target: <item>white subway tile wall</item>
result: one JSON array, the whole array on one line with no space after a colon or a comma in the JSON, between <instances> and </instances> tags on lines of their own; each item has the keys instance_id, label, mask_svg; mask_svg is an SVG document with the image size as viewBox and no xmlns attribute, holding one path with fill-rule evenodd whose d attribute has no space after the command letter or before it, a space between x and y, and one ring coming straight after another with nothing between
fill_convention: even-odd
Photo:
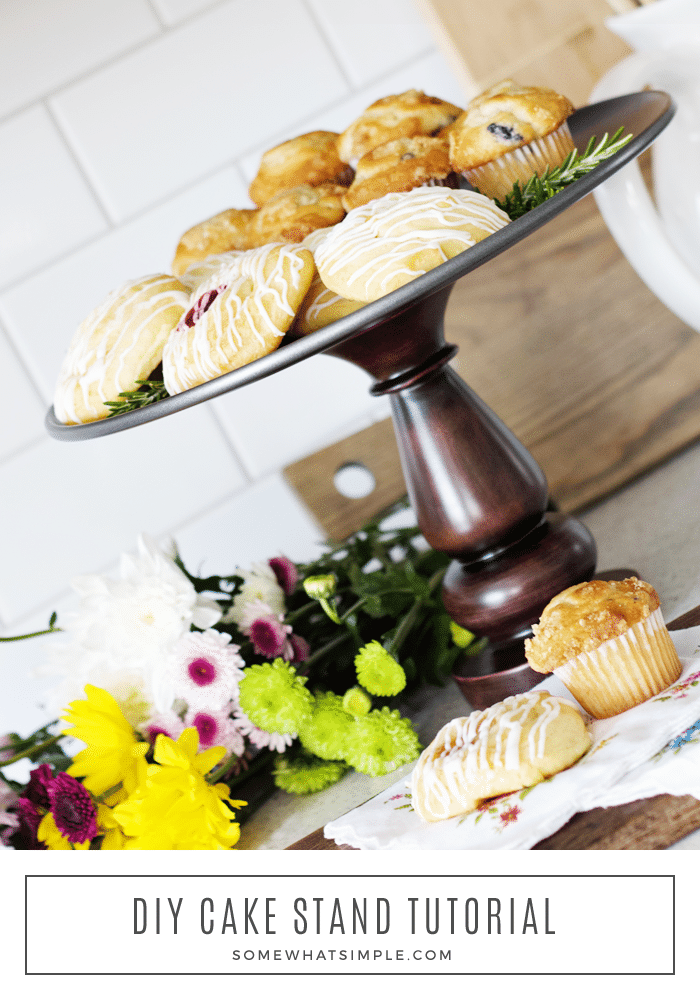
<instances>
[{"instance_id":1,"label":"white subway tile wall","mask_svg":"<svg viewBox=\"0 0 700 1000\"><path fill-rule=\"evenodd\" d=\"M139 532L176 537L189 564L223 572L282 551L300 560L317 552L321 531L279 474L287 464L388 415L387 404L368 395L369 378L357 368L333 358L318 357L210 403L127 432L82 443L60 443L49 439L42 425L61 362L75 327L109 290L134 277L169 269L177 240L188 227L225 208L250 206L246 189L264 150L284 139L318 127L341 130L374 99L414 86L460 104L466 100L411 0L180 0L0 0L0 367L6 379L0 401L0 631L8 635L45 622L53 608L70 604L70 578L115 567L120 551L133 549ZM23 643L2 646L0 689L6 690L16 662L40 658Z\"/></svg>"}]
</instances>

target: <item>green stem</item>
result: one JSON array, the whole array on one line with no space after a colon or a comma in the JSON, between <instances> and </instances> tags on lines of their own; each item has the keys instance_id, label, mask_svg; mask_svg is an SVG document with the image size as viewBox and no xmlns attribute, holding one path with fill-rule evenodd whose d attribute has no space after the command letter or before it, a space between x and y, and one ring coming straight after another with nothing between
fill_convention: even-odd
<instances>
[{"instance_id":1,"label":"green stem","mask_svg":"<svg viewBox=\"0 0 700 1000\"><path fill-rule=\"evenodd\" d=\"M393 638L385 650L395 658L403 643L414 626L418 617L420 611L425 602L425 598L418 597L400 623ZM441 581L445 573L445 568L442 568L435 572L428 582L429 590L431 594Z\"/></svg>"},{"instance_id":2,"label":"green stem","mask_svg":"<svg viewBox=\"0 0 700 1000\"><path fill-rule=\"evenodd\" d=\"M0 637L0 642L7 642L18 641L30 638L53 633L56 632L62 632L64 629L51 627L50 628L27 634L7 637Z\"/></svg>"},{"instance_id":3,"label":"green stem","mask_svg":"<svg viewBox=\"0 0 700 1000\"><path fill-rule=\"evenodd\" d=\"M284 619L285 624L290 624L299 618L299 617L315 608L318 602L316 600L312 600L298 608L285 614Z\"/></svg>"},{"instance_id":4,"label":"green stem","mask_svg":"<svg viewBox=\"0 0 700 1000\"><path fill-rule=\"evenodd\" d=\"M366 598L362 598L357 601L342 615L340 617L341 622L345 623L349 616L353 614L355 611L360 609L366 602Z\"/></svg>"},{"instance_id":5,"label":"green stem","mask_svg":"<svg viewBox=\"0 0 700 1000\"><path fill-rule=\"evenodd\" d=\"M300 665L301 669L305 672L319 660L329 652L345 642L352 636L347 632L340 632L324 645L318 648Z\"/></svg>"},{"instance_id":6,"label":"green stem","mask_svg":"<svg viewBox=\"0 0 700 1000\"><path fill-rule=\"evenodd\" d=\"M246 779L256 773L265 765L269 758L270 754L262 752L251 762L250 766L243 770L234 778L228 784L230 789L241 783ZM235 763L231 756L227 760L210 774L206 779L208 783L213 784L217 783Z\"/></svg>"},{"instance_id":7,"label":"green stem","mask_svg":"<svg viewBox=\"0 0 700 1000\"><path fill-rule=\"evenodd\" d=\"M53 736L41 743L34 745L6 760L0 762L0 770L11 764L31 756L48 748L58 742L64 735L62 733Z\"/></svg>"}]
</instances>

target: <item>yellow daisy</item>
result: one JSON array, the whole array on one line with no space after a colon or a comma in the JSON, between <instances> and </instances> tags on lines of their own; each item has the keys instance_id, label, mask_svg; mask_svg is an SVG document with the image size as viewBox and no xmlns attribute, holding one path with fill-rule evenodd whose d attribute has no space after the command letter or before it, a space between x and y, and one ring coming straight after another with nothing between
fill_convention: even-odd
<instances>
[{"instance_id":1,"label":"yellow daisy","mask_svg":"<svg viewBox=\"0 0 700 1000\"><path fill-rule=\"evenodd\" d=\"M142 780L125 802L115 807L113 814L127 838L123 849L132 850L230 850L240 837L240 825L235 822L233 810L246 804L229 798L229 788L224 784L211 785L204 778L226 753L225 748L217 746L199 754L197 729L187 728L176 741L162 734L157 735L154 755L156 763L144 767Z\"/></svg>"},{"instance_id":2,"label":"yellow daisy","mask_svg":"<svg viewBox=\"0 0 700 1000\"><path fill-rule=\"evenodd\" d=\"M85 689L87 700L71 702L62 718L71 725L64 729L65 733L87 743L86 748L77 753L67 773L73 776L82 778L84 786L96 796L102 795L107 791L121 785L126 793L133 791L137 783L137 763L148 751L148 743L139 741L137 735L125 718L116 701L108 692L88 684Z\"/></svg>"}]
</instances>

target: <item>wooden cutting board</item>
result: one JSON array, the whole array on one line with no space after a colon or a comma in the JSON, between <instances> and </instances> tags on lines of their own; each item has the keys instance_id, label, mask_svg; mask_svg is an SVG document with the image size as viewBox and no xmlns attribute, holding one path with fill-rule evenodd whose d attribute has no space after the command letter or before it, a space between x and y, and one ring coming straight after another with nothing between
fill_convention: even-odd
<instances>
[{"instance_id":1,"label":"wooden cutting board","mask_svg":"<svg viewBox=\"0 0 700 1000\"><path fill-rule=\"evenodd\" d=\"M600 808L577 814L561 829L535 846L532 850L660 850L671 846L700 827L700 801L692 796L662 795L605 809ZM341 847L323 836L323 830L319 829L288 847L287 850L355 850L348 847ZM700 605L676 619L668 626L670 630L686 628L700 624Z\"/></svg>"}]
</instances>

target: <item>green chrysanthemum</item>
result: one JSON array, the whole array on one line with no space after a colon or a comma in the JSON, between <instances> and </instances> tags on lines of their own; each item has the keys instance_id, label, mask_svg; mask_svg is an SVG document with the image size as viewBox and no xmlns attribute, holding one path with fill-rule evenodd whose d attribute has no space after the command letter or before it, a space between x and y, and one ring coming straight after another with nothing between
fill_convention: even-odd
<instances>
[{"instance_id":1,"label":"green chrysanthemum","mask_svg":"<svg viewBox=\"0 0 700 1000\"><path fill-rule=\"evenodd\" d=\"M379 776L389 773L418 756L421 748L417 735L409 719L402 718L397 710L392 711L385 707L380 710L373 710L368 715L355 719L345 758L356 771L371 776Z\"/></svg>"},{"instance_id":2,"label":"green chrysanthemum","mask_svg":"<svg viewBox=\"0 0 700 1000\"><path fill-rule=\"evenodd\" d=\"M259 728L269 733L296 733L310 715L313 703L312 695L306 689L306 678L299 677L293 667L279 657L272 663L254 665L244 670L244 676L239 685L239 704L246 716Z\"/></svg>"},{"instance_id":3,"label":"green chrysanthemum","mask_svg":"<svg viewBox=\"0 0 700 1000\"><path fill-rule=\"evenodd\" d=\"M450 623L450 631L452 640L458 647L463 649L470 645L475 639L474 633L452 621Z\"/></svg>"},{"instance_id":4,"label":"green chrysanthemum","mask_svg":"<svg viewBox=\"0 0 700 1000\"><path fill-rule=\"evenodd\" d=\"M348 770L348 766L343 762L322 760L305 754L292 759L285 755L279 755L273 773L274 781L276 786L289 793L301 795L318 792L336 783Z\"/></svg>"},{"instance_id":5,"label":"green chrysanthemum","mask_svg":"<svg viewBox=\"0 0 700 1000\"><path fill-rule=\"evenodd\" d=\"M370 711L372 704L370 697L362 688L356 686L347 690L342 698L342 705L345 710L354 716L364 716Z\"/></svg>"},{"instance_id":6,"label":"green chrysanthemum","mask_svg":"<svg viewBox=\"0 0 700 1000\"><path fill-rule=\"evenodd\" d=\"M344 710L342 698L330 691L316 695L311 714L298 730L298 736L303 747L311 753L325 760L344 760L347 738L355 718Z\"/></svg>"},{"instance_id":7,"label":"green chrysanthemum","mask_svg":"<svg viewBox=\"0 0 700 1000\"><path fill-rule=\"evenodd\" d=\"M406 677L402 667L381 645L378 641L374 640L360 649L354 661L359 682L370 694L385 697L396 695L405 687Z\"/></svg>"}]
</instances>

